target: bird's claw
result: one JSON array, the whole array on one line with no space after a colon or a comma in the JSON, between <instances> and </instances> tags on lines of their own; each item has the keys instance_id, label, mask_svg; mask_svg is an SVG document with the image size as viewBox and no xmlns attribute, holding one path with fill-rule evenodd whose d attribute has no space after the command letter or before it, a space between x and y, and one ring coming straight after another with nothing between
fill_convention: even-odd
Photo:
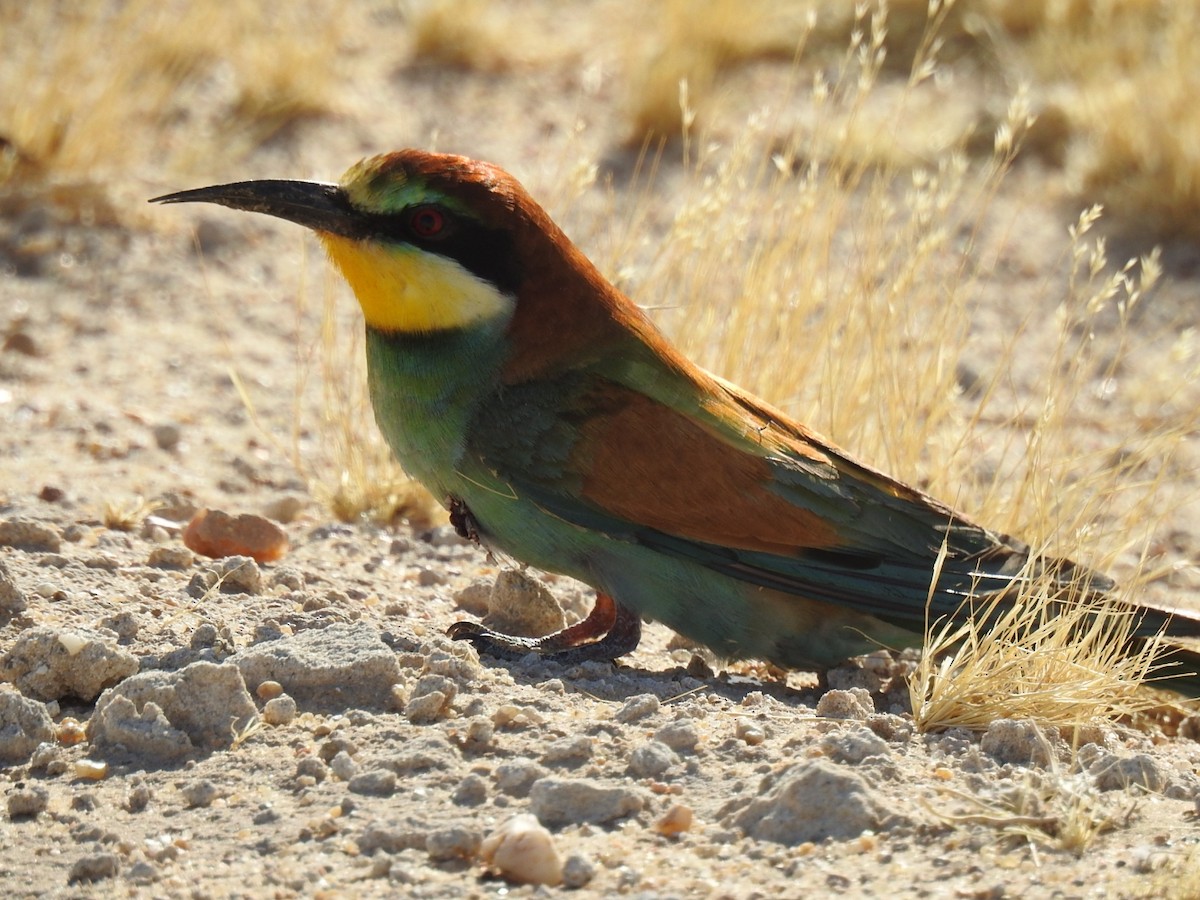
<instances>
[{"instance_id":1,"label":"bird's claw","mask_svg":"<svg viewBox=\"0 0 1200 900\"><path fill-rule=\"evenodd\" d=\"M590 661L611 661L632 651L640 641L641 619L636 613L616 603L605 594L598 594L596 605L585 620L543 637L532 638L503 634L472 622L456 622L446 632L452 640L467 640L482 653L503 658L516 658L533 653L568 664Z\"/></svg>"}]
</instances>

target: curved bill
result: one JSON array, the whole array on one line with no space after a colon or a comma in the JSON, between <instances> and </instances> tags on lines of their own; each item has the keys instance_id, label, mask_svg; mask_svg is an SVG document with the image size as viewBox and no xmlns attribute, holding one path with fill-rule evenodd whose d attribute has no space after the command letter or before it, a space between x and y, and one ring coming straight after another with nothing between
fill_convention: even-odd
<instances>
[{"instance_id":1,"label":"curved bill","mask_svg":"<svg viewBox=\"0 0 1200 900\"><path fill-rule=\"evenodd\" d=\"M343 190L337 184L288 180L256 180L186 190L153 198L147 202L165 203L208 202L233 209L266 214L299 224L315 230L351 237L361 237L365 230L362 214L351 206Z\"/></svg>"}]
</instances>

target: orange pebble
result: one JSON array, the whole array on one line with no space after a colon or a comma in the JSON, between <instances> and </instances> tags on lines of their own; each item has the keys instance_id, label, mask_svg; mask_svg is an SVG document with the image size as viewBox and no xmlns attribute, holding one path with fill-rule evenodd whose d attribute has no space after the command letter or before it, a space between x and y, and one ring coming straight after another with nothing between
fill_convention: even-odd
<instances>
[{"instance_id":1,"label":"orange pebble","mask_svg":"<svg viewBox=\"0 0 1200 900\"><path fill-rule=\"evenodd\" d=\"M190 549L199 554L214 558L234 556L249 556L261 563L278 560L288 551L288 537L279 525L263 517L247 514L232 516L222 511L205 509L196 513L183 532L183 542Z\"/></svg>"}]
</instances>

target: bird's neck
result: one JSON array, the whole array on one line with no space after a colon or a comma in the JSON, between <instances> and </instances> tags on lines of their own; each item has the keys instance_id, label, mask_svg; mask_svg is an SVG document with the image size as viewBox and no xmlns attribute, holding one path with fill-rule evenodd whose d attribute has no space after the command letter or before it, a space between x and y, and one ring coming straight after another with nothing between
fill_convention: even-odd
<instances>
[{"instance_id":1,"label":"bird's neck","mask_svg":"<svg viewBox=\"0 0 1200 900\"><path fill-rule=\"evenodd\" d=\"M495 390L504 352L504 319L463 328L426 333L386 332L367 326L366 347L370 393L377 424L402 466L439 497L454 491L455 468L462 454L467 429L480 404Z\"/></svg>"}]
</instances>

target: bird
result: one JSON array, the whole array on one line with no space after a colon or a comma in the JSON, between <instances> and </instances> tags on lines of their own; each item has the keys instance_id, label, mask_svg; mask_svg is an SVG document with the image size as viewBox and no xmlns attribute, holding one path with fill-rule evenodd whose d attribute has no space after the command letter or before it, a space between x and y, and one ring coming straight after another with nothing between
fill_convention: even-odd
<instances>
[{"instance_id":1,"label":"bird","mask_svg":"<svg viewBox=\"0 0 1200 900\"><path fill-rule=\"evenodd\" d=\"M538 654L565 662L618 659L638 647L643 619L656 620L727 659L761 659L786 668L820 672L878 648L919 646L928 621L961 619L984 606L1001 611L1033 580L1042 580L1064 604L1112 592L1113 580L1071 560L1039 557L1017 538L987 528L942 502L874 468L759 398L686 360L642 310L603 276L516 179L496 165L456 155L409 149L364 158L335 183L259 179L187 190L154 198L159 203L203 202L277 217L311 229L358 299L364 318L369 391L377 424L400 464L444 503L458 533L524 565L573 577L596 589L596 603L584 620L537 638L503 634L466 620L452 625L448 634L498 658ZM1138 603L1136 635L1200 635L1200 614Z\"/></svg>"}]
</instances>

